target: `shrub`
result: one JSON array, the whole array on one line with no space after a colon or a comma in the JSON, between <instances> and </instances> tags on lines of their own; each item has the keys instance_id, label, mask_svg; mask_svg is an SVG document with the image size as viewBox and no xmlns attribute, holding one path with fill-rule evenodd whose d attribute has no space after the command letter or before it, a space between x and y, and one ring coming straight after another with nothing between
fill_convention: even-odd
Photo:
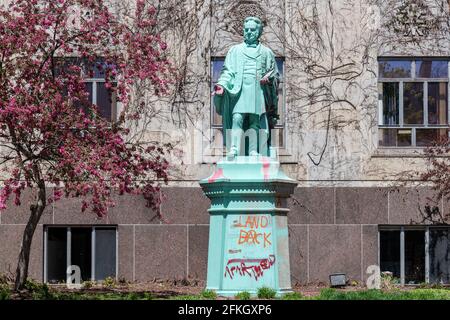
<instances>
[{"instance_id":1,"label":"shrub","mask_svg":"<svg viewBox=\"0 0 450 320\"><path fill-rule=\"evenodd\" d=\"M119 277L118 283L122 286L128 286L129 284L129 283L126 279L125 277L121 277L120 279Z\"/></svg>"},{"instance_id":2,"label":"shrub","mask_svg":"<svg viewBox=\"0 0 450 320\"><path fill-rule=\"evenodd\" d=\"M263 299L271 299L275 298L276 294L276 292L274 289L267 287L261 287L260 289L259 287L257 294L258 298Z\"/></svg>"},{"instance_id":3,"label":"shrub","mask_svg":"<svg viewBox=\"0 0 450 320\"><path fill-rule=\"evenodd\" d=\"M51 291L50 293L50 290L47 284L43 283L43 284L37 282L31 279L27 279L24 287L27 290L31 293L33 299L36 300L44 300L55 299L55 297Z\"/></svg>"},{"instance_id":4,"label":"shrub","mask_svg":"<svg viewBox=\"0 0 450 320\"><path fill-rule=\"evenodd\" d=\"M9 286L6 284L1 284L0 287L0 300L9 300L10 298L10 294L11 294Z\"/></svg>"},{"instance_id":5,"label":"shrub","mask_svg":"<svg viewBox=\"0 0 450 320\"><path fill-rule=\"evenodd\" d=\"M24 288L29 291L32 292L39 290L40 286L41 285L32 279L27 279L25 283Z\"/></svg>"},{"instance_id":6,"label":"shrub","mask_svg":"<svg viewBox=\"0 0 450 320\"><path fill-rule=\"evenodd\" d=\"M206 299L210 300L214 300L217 299L217 293L215 291L209 290L204 290L203 292L202 290L201 296Z\"/></svg>"},{"instance_id":7,"label":"shrub","mask_svg":"<svg viewBox=\"0 0 450 320\"><path fill-rule=\"evenodd\" d=\"M7 276L4 274L0 273L0 285L4 284L8 284L9 281L7 280L9 280Z\"/></svg>"},{"instance_id":8,"label":"shrub","mask_svg":"<svg viewBox=\"0 0 450 320\"><path fill-rule=\"evenodd\" d=\"M85 289L89 289L93 287L96 283L95 281L84 281L83 284L83 288Z\"/></svg>"},{"instance_id":9,"label":"shrub","mask_svg":"<svg viewBox=\"0 0 450 320\"><path fill-rule=\"evenodd\" d=\"M103 285L105 288L112 289L116 287L117 283L115 278L111 277L106 277L103 281Z\"/></svg>"},{"instance_id":10,"label":"shrub","mask_svg":"<svg viewBox=\"0 0 450 320\"><path fill-rule=\"evenodd\" d=\"M235 298L239 300L250 300L251 296L249 292L245 291L241 292L239 292L236 296Z\"/></svg>"},{"instance_id":11,"label":"shrub","mask_svg":"<svg viewBox=\"0 0 450 320\"><path fill-rule=\"evenodd\" d=\"M391 272L382 272L381 275L381 288L387 290L391 290L396 287L396 285L400 284L400 280L397 278L395 278Z\"/></svg>"}]
</instances>

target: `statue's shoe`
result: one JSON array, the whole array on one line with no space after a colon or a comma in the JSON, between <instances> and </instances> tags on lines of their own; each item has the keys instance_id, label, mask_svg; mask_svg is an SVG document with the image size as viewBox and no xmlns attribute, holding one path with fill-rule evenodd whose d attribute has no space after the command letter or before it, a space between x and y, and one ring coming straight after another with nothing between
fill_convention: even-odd
<instances>
[{"instance_id":1,"label":"statue's shoe","mask_svg":"<svg viewBox=\"0 0 450 320\"><path fill-rule=\"evenodd\" d=\"M238 154L238 150L235 148L231 148L227 155L227 159L230 160L234 159Z\"/></svg>"}]
</instances>

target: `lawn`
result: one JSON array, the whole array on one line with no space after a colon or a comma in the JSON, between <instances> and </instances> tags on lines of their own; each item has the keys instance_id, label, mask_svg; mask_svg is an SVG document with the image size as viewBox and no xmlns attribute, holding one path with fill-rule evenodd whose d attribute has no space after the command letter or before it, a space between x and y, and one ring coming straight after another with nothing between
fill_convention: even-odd
<instances>
[{"instance_id":1,"label":"lawn","mask_svg":"<svg viewBox=\"0 0 450 320\"><path fill-rule=\"evenodd\" d=\"M13 293L10 288L10 285L4 284L0 285L0 300L7 300L11 299L20 300L129 300L204 300L226 299L217 296L215 292L206 290L202 290L202 286L195 286L188 289L183 292L183 290L140 290L133 286L97 285L79 290L69 290L63 286L56 287L29 281L25 290L19 293ZM253 297L247 292L241 292L233 299L240 300L265 299L298 300L450 300L450 288L404 288L396 287L390 290L344 289L323 288L313 294L306 294L300 290L285 295L281 297L275 297L275 291L269 288L259 288L257 296Z\"/></svg>"}]
</instances>

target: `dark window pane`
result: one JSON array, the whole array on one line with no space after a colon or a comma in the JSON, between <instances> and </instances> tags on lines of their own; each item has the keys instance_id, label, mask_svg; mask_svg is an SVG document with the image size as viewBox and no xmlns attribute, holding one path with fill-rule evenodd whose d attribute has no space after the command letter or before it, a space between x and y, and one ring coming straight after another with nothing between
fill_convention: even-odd
<instances>
[{"instance_id":1,"label":"dark window pane","mask_svg":"<svg viewBox=\"0 0 450 320\"><path fill-rule=\"evenodd\" d=\"M277 68L278 66L278 72L280 73L281 81L283 81L284 71L284 60L281 58L276 58Z\"/></svg>"},{"instance_id":2,"label":"dark window pane","mask_svg":"<svg viewBox=\"0 0 450 320\"><path fill-rule=\"evenodd\" d=\"M425 282L425 231L417 231L405 231L405 284L417 284Z\"/></svg>"},{"instance_id":3,"label":"dark window pane","mask_svg":"<svg viewBox=\"0 0 450 320\"><path fill-rule=\"evenodd\" d=\"M65 57L63 58L54 58L54 73L56 77L61 76L63 73L67 75L80 75L81 73L81 69L82 61L80 58L72 57ZM76 68L70 68L73 66L79 66L79 67L77 71Z\"/></svg>"},{"instance_id":4,"label":"dark window pane","mask_svg":"<svg viewBox=\"0 0 450 320\"><path fill-rule=\"evenodd\" d=\"M86 92L87 90L88 95L88 99L86 102L89 104L85 104L80 101L78 101L75 105L79 108L81 108L86 116L90 116L91 114L90 109L91 111L93 100L93 83L89 82L85 82Z\"/></svg>"},{"instance_id":5,"label":"dark window pane","mask_svg":"<svg viewBox=\"0 0 450 320\"><path fill-rule=\"evenodd\" d=\"M116 278L116 229L109 229L97 228L95 231L95 280L102 280L108 277Z\"/></svg>"},{"instance_id":6,"label":"dark window pane","mask_svg":"<svg viewBox=\"0 0 450 320\"><path fill-rule=\"evenodd\" d=\"M447 124L447 114L448 88L446 82L429 82L428 85L428 124Z\"/></svg>"},{"instance_id":7,"label":"dark window pane","mask_svg":"<svg viewBox=\"0 0 450 320\"><path fill-rule=\"evenodd\" d=\"M107 89L105 85L107 85L106 84L102 82L98 82L97 85L97 102L98 110L101 116L102 117L107 120L113 120L112 118L113 110L116 106L116 102L115 93L112 93L111 90Z\"/></svg>"},{"instance_id":8,"label":"dark window pane","mask_svg":"<svg viewBox=\"0 0 450 320\"><path fill-rule=\"evenodd\" d=\"M411 146L412 142L411 138L412 130L408 129L401 129L397 130L397 146L403 147L410 146Z\"/></svg>"},{"instance_id":9,"label":"dark window pane","mask_svg":"<svg viewBox=\"0 0 450 320\"><path fill-rule=\"evenodd\" d=\"M382 86L383 108L383 125L399 125L399 83L383 83Z\"/></svg>"},{"instance_id":10,"label":"dark window pane","mask_svg":"<svg viewBox=\"0 0 450 320\"><path fill-rule=\"evenodd\" d=\"M411 61L379 61L379 76L382 78L410 78L411 76Z\"/></svg>"},{"instance_id":11,"label":"dark window pane","mask_svg":"<svg viewBox=\"0 0 450 320\"><path fill-rule=\"evenodd\" d=\"M48 228L47 239L47 281L51 283L66 282L67 257L67 228Z\"/></svg>"},{"instance_id":12,"label":"dark window pane","mask_svg":"<svg viewBox=\"0 0 450 320\"><path fill-rule=\"evenodd\" d=\"M284 122L284 116L285 118L284 109L284 91L283 84L281 84L279 85L278 94L278 112L279 118L276 125L281 126L283 126Z\"/></svg>"},{"instance_id":13,"label":"dark window pane","mask_svg":"<svg viewBox=\"0 0 450 320\"><path fill-rule=\"evenodd\" d=\"M435 230L430 230L430 242L429 246L430 268L430 282L433 283L446 284L450 284L450 231L447 229L437 229Z\"/></svg>"},{"instance_id":14,"label":"dark window pane","mask_svg":"<svg viewBox=\"0 0 450 320\"><path fill-rule=\"evenodd\" d=\"M85 89L88 94L88 96L85 101L83 101L76 99L74 103L74 106L80 110L82 110L86 116L87 116L91 115L89 111L92 106L93 92L93 84L90 82L85 82Z\"/></svg>"},{"instance_id":15,"label":"dark window pane","mask_svg":"<svg viewBox=\"0 0 450 320\"><path fill-rule=\"evenodd\" d=\"M219 78L224 62L224 58L214 58L211 63L212 70L211 71L211 91L215 90L214 89L214 86L217 82ZM212 125L217 126L221 126L222 124L222 116L217 113L214 104L213 99L211 99L212 117Z\"/></svg>"},{"instance_id":16,"label":"dark window pane","mask_svg":"<svg viewBox=\"0 0 450 320\"><path fill-rule=\"evenodd\" d=\"M404 124L414 124L418 125L423 124L423 83L411 82L405 82L403 96L404 94Z\"/></svg>"},{"instance_id":17,"label":"dark window pane","mask_svg":"<svg viewBox=\"0 0 450 320\"><path fill-rule=\"evenodd\" d=\"M91 242L91 238L92 228L71 228L71 264L80 267L81 273L81 277L82 281L91 280L91 263L92 259L91 254L92 243Z\"/></svg>"},{"instance_id":18,"label":"dark window pane","mask_svg":"<svg viewBox=\"0 0 450 320\"><path fill-rule=\"evenodd\" d=\"M433 144L433 142L438 142L446 138L447 136L447 129L417 129L416 132L416 145L426 147L424 146L429 146Z\"/></svg>"},{"instance_id":19,"label":"dark window pane","mask_svg":"<svg viewBox=\"0 0 450 320\"><path fill-rule=\"evenodd\" d=\"M394 277L399 278L400 276L400 231L380 231L380 268L382 273L387 271L392 272Z\"/></svg>"},{"instance_id":20,"label":"dark window pane","mask_svg":"<svg viewBox=\"0 0 450 320\"><path fill-rule=\"evenodd\" d=\"M86 89L89 95L89 102L92 103L93 103L93 83L89 82L84 83L86 84Z\"/></svg>"},{"instance_id":21,"label":"dark window pane","mask_svg":"<svg viewBox=\"0 0 450 320\"><path fill-rule=\"evenodd\" d=\"M411 146L412 142L411 136L412 130L410 129L386 129L382 128L384 129L379 129L379 146L390 147L406 147Z\"/></svg>"},{"instance_id":22,"label":"dark window pane","mask_svg":"<svg viewBox=\"0 0 450 320\"><path fill-rule=\"evenodd\" d=\"M390 147L397 146L397 130L395 129L379 129L379 146L381 146Z\"/></svg>"},{"instance_id":23,"label":"dark window pane","mask_svg":"<svg viewBox=\"0 0 450 320\"><path fill-rule=\"evenodd\" d=\"M224 64L224 58L214 58L212 61L212 73L211 75L213 84L217 83L218 80L223 66Z\"/></svg>"},{"instance_id":24,"label":"dark window pane","mask_svg":"<svg viewBox=\"0 0 450 320\"><path fill-rule=\"evenodd\" d=\"M446 61L432 61L428 60L426 61L416 61L416 77L423 78L447 78L448 76L448 62Z\"/></svg>"},{"instance_id":25,"label":"dark window pane","mask_svg":"<svg viewBox=\"0 0 450 320\"><path fill-rule=\"evenodd\" d=\"M89 78L101 79L105 79L106 75L106 72L109 68L109 71L113 70L116 67L112 64L109 64L102 59L98 59L98 60L94 62L90 62L86 60L84 63L84 72L86 77Z\"/></svg>"}]
</instances>

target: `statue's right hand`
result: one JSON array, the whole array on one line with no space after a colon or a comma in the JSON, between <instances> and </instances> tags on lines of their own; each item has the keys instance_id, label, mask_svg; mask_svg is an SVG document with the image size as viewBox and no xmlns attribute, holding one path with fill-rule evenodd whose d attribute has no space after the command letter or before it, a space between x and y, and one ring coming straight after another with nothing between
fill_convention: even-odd
<instances>
[{"instance_id":1,"label":"statue's right hand","mask_svg":"<svg viewBox=\"0 0 450 320\"><path fill-rule=\"evenodd\" d=\"M225 94L224 93L224 88L220 85L215 85L214 88L214 94L221 95Z\"/></svg>"}]
</instances>

